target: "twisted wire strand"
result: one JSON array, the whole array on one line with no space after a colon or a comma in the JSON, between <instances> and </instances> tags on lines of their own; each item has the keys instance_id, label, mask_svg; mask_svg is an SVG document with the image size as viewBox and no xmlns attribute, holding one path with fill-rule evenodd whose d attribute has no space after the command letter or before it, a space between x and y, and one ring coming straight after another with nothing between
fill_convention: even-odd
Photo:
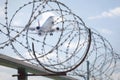
<instances>
[{"instance_id":1,"label":"twisted wire strand","mask_svg":"<svg viewBox=\"0 0 120 80\"><path fill-rule=\"evenodd\" d=\"M93 30L92 31L92 36L91 49L89 51L88 55L86 59L86 61L90 61L90 69L89 73L90 71L90 76L94 76L94 79L97 80L97 79L100 80L98 79L107 80L113 80L113 77L111 77L114 73L117 66L115 65L117 65L116 62L117 62L116 58L116 54L115 54L111 45L104 37L100 35L101 34ZM87 72L85 67L83 66L86 66L86 62L84 60L84 63L80 66L79 67L79 68L74 71L73 74L77 74L79 77L79 74L81 74L85 76L87 75Z\"/></svg>"},{"instance_id":2,"label":"twisted wire strand","mask_svg":"<svg viewBox=\"0 0 120 80\"><path fill-rule=\"evenodd\" d=\"M91 75L94 79L95 80L99 79L108 80L112 80L112 79L111 75L115 72L118 62L117 62L120 58L119 54L115 53L111 45L108 40L107 40L99 33L93 29L89 29L85 24L83 20L77 15L73 13L69 7L68 7L63 3L56 0L34 0L26 3L19 7L12 16L11 19L8 15L10 14L8 9L8 5L9 1L7 0L6 0L4 10L5 8L5 23L0 22L0 36L3 36L5 39L5 41L0 40L0 51L3 51L9 48L16 54L20 57L22 61L26 61L32 64L37 66L41 66L46 70L56 73L63 72L70 74L79 76L86 77L87 72L85 67L84 66L86 65L86 61L90 61L90 71ZM32 35L29 30L29 29L36 21L38 19L44 14L48 12L49 12L56 14L58 16L55 20L53 25L58 26L62 29L58 34L57 32L52 36L49 35L49 32L45 33L44 36L40 36L36 34ZM24 28L19 29L16 27L18 26L14 27L13 23L16 19L18 13L19 14L21 10L24 10L27 6L31 6L31 11L29 19L28 19L23 27ZM21 50L17 48L18 46L25 51L27 52L23 54L22 55L22 50ZM48 41L53 39L57 40L53 43ZM34 49L32 46L33 42L34 44ZM26 55L30 57L28 57L24 56ZM62 19L61 20L61 21L58 20ZM91 32L88 31L91 30Z\"/></svg>"}]
</instances>

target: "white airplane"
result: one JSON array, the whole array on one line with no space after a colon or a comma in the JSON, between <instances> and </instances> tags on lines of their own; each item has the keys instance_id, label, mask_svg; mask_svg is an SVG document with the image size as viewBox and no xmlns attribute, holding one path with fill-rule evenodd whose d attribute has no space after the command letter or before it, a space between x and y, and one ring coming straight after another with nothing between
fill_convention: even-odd
<instances>
[{"instance_id":1,"label":"white airplane","mask_svg":"<svg viewBox=\"0 0 120 80\"><path fill-rule=\"evenodd\" d=\"M46 34L49 33L51 34L49 35L53 35L53 32L58 31L62 31L64 29L61 29L58 27L53 28L54 24L54 16L50 16L50 18L49 16L47 20L46 20L42 26L40 26L39 20L38 22L38 26L34 27L36 28L31 27L33 28L29 27L31 28L27 28L32 31L36 31L38 32L32 34L37 34L41 36Z\"/></svg>"}]
</instances>

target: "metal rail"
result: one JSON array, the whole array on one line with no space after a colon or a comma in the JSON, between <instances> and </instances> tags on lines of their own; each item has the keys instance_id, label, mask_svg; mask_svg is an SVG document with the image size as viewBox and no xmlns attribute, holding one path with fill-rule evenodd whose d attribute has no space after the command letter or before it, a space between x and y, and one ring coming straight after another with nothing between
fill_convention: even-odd
<instances>
[{"instance_id":1,"label":"metal rail","mask_svg":"<svg viewBox=\"0 0 120 80\"><path fill-rule=\"evenodd\" d=\"M23 78L24 77L24 80L27 80L27 76L26 75L30 76L29 75L31 74L27 74L27 72L33 73L33 74L37 74L39 76L44 76L57 80L78 80L71 77L58 75L54 75L54 74L45 70L41 67L40 67L27 63L14 58L1 54L0 55L0 65L2 65L8 67L13 68L18 70L18 80L22 80L19 78ZM24 72L26 74L24 75L23 75ZM21 73L22 73L22 75L20 75ZM33 76L35 75L32 75Z\"/></svg>"}]
</instances>

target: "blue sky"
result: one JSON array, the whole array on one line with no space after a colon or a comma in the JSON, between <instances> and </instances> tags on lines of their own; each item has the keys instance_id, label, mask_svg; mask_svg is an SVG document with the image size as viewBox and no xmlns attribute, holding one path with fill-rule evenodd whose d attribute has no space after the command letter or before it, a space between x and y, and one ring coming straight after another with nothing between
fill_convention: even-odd
<instances>
[{"instance_id":1,"label":"blue sky","mask_svg":"<svg viewBox=\"0 0 120 80\"><path fill-rule=\"evenodd\" d=\"M120 44L120 35L119 37L120 31L119 32L120 28L120 0L98 0L100 1L96 0L81 0L75 1L77 0L72 1L72 0L71 1L67 0L61 0L72 9L72 11L81 17L88 27L93 28L100 32L101 34L102 35L108 39L112 45L116 52L120 53L119 47L120 48L118 44Z\"/></svg>"},{"instance_id":2,"label":"blue sky","mask_svg":"<svg viewBox=\"0 0 120 80\"><path fill-rule=\"evenodd\" d=\"M96 29L97 31L101 33L101 35L103 35L112 45L114 49L117 53L120 53L120 35L119 37L120 31L120 0L57 0L60 1L67 5L72 11L73 12L79 16L81 17L88 27ZM0 71L3 71L1 72L3 73L0 72L0 79L2 76L2 80L6 80L10 79L12 80L16 80L16 79L11 77L11 74L15 74L16 72L17 71L12 69L1 67L0 66ZM22 1L24 0L18 0L16 3L15 8L15 10L18 4L19 6L18 2L24 3L26 2L23 2L27 0ZM36 78L32 77L33 78L35 79L33 80L38 80L40 78L42 79L43 77ZM15 1L13 0L9 0L10 3L12 3ZM3 77L3 74L7 74L7 77ZM2 0L0 3L0 4L4 3L4 0ZM0 10L3 11L1 8L2 8L2 5L0 5ZM4 13L0 12L0 16ZM48 79L43 79L46 80L50 80ZM34 79L30 79L28 80L32 80ZM0 18L2 18L1 16Z\"/></svg>"}]
</instances>

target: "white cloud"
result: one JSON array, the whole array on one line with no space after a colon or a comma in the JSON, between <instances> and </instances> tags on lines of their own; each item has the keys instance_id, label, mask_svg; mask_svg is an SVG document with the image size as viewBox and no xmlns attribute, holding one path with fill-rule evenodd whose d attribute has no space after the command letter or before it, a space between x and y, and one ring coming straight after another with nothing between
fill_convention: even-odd
<instances>
[{"instance_id":1,"label":"white cloud","mask_svg":"<svg viewBox=\"0 0 120 80\"><path fill-rule=\"evenodd\" d=\"M101 33L111 35L112 33L112 31L108 29L103 28L103 29L100 30Z\"/></svg>"},{"instance_id":2,"label":"white cloud","mask_svg":"<svg viewBox=\"0 0 120 80\"><path fill-rule=\"evenodd\" d=\"M104 18L115 17L120 16L120 7L117 7L108 11L105 11L98 15L94 16L88 17L88 19L97 19Z\"/></svg>"}]
</instances>

